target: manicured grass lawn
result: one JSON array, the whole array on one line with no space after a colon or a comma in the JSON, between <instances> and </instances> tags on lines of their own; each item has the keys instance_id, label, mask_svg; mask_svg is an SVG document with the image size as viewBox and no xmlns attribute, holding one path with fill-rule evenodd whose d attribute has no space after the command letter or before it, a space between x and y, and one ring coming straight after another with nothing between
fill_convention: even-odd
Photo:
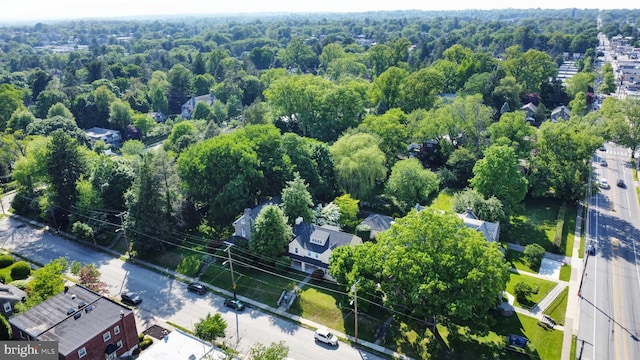
<instances>
[{"instance_id":1,"label":"manicured grass lawn","mask_svg":"<svg viewBox=\"0 0 640 360\"><path fill-rule=\"evenodd\" d=\"M452 211L452 207L453 195L447 192L443 191L441 191L438 195L432 202L430 206L431 206L437 209L447 211Z\"/></svg>"},{"instance_id":2,"label":"manicured grass lawn","mask_svg":"<svg viewBox=\"0 0 640 360\"><path fill-rule=\"evenodd\" d=\"M283 289L293 289L295 285L306 277L306 275L292 272L286 272L281 276L274 275L260 271L244 267L239 266L234 263L234 274L237 288L236 289L237 294L241 295L270 306L277 307L277 301L281 294ZM215 263L210 265L200 279L205 282L222 289L233 291L232 286L231 273L229 267Z\"/></svg>"},{"instance_id":3,"label":"manicured grass lawn","mask_svg":"<svg viewBox=\"0 0 640 360\"><path fill-rule=\"evenodd\" d=\"M536 268L531 268L525 260L524 253L515 250L507 249L506 252L506 260L510 262L512 266L519 270L534 273L539 273L539 266L535 267Z\"/></svg>"},{"instance_id":4,"label":"manicured grass lawn","mask_svg":"<svg viewBox=\"0 0 640 360\"><path fill-rule=\"evenodd\" d=\"M507 318L497 314L493 315L495 323L491 325L489 333L485 336L471 335L467 328L462 328L455 334L447 332L444 328L439 326L439 330L448 348L440 352L437 356L433 355L429 356L429 343L435 341L428 330L423 327L415 327L421 330L410 330L403 324L393 323L392 328L401 330L393 333L389 341L393 341L402 352L414 358L475 360L512 359L531 359L526 355L518 354L505 349L506 337L511 334L524 336L530 340L533 358L537 355L541 360L556 360L561 358L563 332L556 330L550 330L537 324L537 319L517 313Z\"/></svg>"},{"instance_id":5,"label":"manicured grass lawn","mask_svg":"<svg viewBox=\"0 0 640 360\"><path fill-rule=\"evenodd\" d=\"M516 299L513 305L525 308L530 308L542 300L551 289L556 286L555 282L521 274L511 273L510 278L507 284L506 291L513 295L515 294L514 289L516 284L520 282L528 283L533 288L538 287L538 292L529 296L526 303L522 304Z\"/></svg>"},{"instance_id":6,"label":"manicured grass lawn","mask_svg":"<svg viewBox=\"0 0 640 360\"><path fill-rule=\"evenodd\" d=\"M322 284L323 289L310 286L304 286L301 291L297 300L289 311L291 313L316 322L328 327L352 336L355 336L355 320L353 308L348 297L332 291L332 289L342 292L345 289L328 284ZM367 310L365 303L359 301L358 324L358 338L369 341L375 341L375 333L377 328L383 325L388 315L387 310L375 308L371 304ZM373 316L367 314L375 314Z\"/></svg>"},{"instance_id":7,"label":"manicured grass lawn","mask_svg":"<svg viewBox=\"0 0 640 360\"><path fill-rule=\"evenodd\" d=\"M567 265L563 266L561 266L560 271L559 279L563 281L570 281L571 273L571 266Z\"/></svg>"},{"instance_id":8,"label":"manicured grass lawn","mask_svg":"<svg viewBox=\"0 0 640 360\"><path fill-rule=\"evenodd\" d=\"M568 295L569 289L567 286L550 305L544 311L544 313L550 316L555 319L558 324L563 325L565 321L565 317L568 299Z\"/></svg>"},{"instance_id":9,"label":"manicured grass lawn","mask_svg":"<svg viewBox=\"0 0 640 360\"><path fill-rule=\"evenodd\" d=\"M552 247L556 226L558 211L561 204L558 200L550 199L526 199L524 215L512 217L510 227L505 231L504 238L507 242L518 243L522 245L526 245L536 243L542 246L545 250L550 251Z\"/></svg>"}]
</instances>

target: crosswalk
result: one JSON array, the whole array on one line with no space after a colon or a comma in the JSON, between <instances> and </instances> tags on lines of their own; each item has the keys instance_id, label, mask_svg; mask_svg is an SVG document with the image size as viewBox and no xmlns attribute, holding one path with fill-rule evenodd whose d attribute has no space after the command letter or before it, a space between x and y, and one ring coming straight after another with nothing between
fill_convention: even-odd
<instances>
[{"instance_id":1,"label":"crosswalk","mask_svg":"<svg viewBox=\"0 0 640 360\"><path fill-rule=\"evenodd\" d=\"M618 151L608 150L605 152L602 153L604 154L614 156L629 157L631 156L631 152L629 151Z\"/></svg>"}]
</instances>

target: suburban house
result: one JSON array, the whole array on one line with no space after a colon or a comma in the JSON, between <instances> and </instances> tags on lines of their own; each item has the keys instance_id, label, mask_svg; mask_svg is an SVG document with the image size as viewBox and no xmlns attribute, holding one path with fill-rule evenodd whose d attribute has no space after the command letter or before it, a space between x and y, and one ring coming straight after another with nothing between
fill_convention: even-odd
<instances>
[{"instance_id":1,"label":"suburban house","mask_svg":"<svg viewBox=\"0 0 640 360\"><path fill-rule=\"evenodd\" d=\"M85 134L90 138L92 144L99 140L103 140L106 144L115 145L119 145L122 140L120 131L109 129L97 127L92 127L92 128L84 130Z\"/></svg>"},{"instance_id":2,"label":"suburban house","mask_svg":"<svg viewBox=\"0 0 640 360\"><path fill-rule=\"evenodd\" d=\"M525 112L526 116L526 120L531 122L535 122L535 118L534 116L537 109L536 105L530 102L520 108L520 110L526 111Z\"/></svg>"},{"instance_id":3,"label":"suburban house","mask_svg":"<svg viewBox=\"0 0 640 360\"><path fill-rule=\"evenodd\" d=\"M473 229L483 234L483 235L488 242L499 242L500 227L499 222L491 222L480 220L473 212L471 208L467 208L465 212L461 214L457 214L463 221L466 227Z\"/></svg>"},{"instance_id":4,"label":"suburban house","mask_svg":"<svg viewBox=\"0 0 640 360\"><path fill-rule=\"evenodd\" d=\"M552 121L557 121L560 119L568 120L569 119L571 114L571 111L567 106L563 105L555 108L551 113L550 117Z\"/></svg>"},{"instance_id":5,"label":"suburban house","mask_svg":"<svg viewBox=\"0 0 640 360\"><path fill-rule=\"evenodd\" d=\"M242 215L238 219L233 222L233 225L235 230L233 236L240 237L250 241L253 223L257 217L264 206L273 204L277 205L281 203L281 200L279 196L276 196L266 201L261 203L257 206L253 208L245 208Z\"/></svg>"},{"instance_id":6,"label":"suburban house","mask_svg":"<svg viewBox=\"0 0 640 360\"><path fill-rule=\"evenodd\" d=\"M371 239L375 239L378 233L388 230L394 222L394 218L385 215L377 214L369 214L361 224L361 225L365 225L369 227L370 231L369 238Z\"/></svg>"},{"instance_id":7,"label":"suburban house","mask_svg":"<svg viewBox=\"0 0 640 360\"><path fill-rule=\"evenodd\" d=\"M15 304L21 302L25 301L27 294L22 290L12 285L8 285L0 284L0 306L1 304L0 312L6 319L13 315Z\"/></svg>"},{"instance_id":8,"label":"suburban house","mask_svg":"<svg viewBox=\"0 0 640 360\"><path fill-rule=\"evenodd\" d=\"M363 243L360 237L340 231L337 227L329 225L324 225L320 226L304 222L301 218L297 218L293 228L294 239L289 243L289 256L292 261L292 267L301 271L309 273L319 269L325 273L325 277L328 277L328 269L330 257L334 249L341 246L351 246L360 245Z\"/></svg>"},{"instance_id":9,"label":"suburban house","mask_svg":"<svg viewBox=\"0 0 640 360\"><path fill-rule=\"evenodd\" d=\"M59 360L73 360L84 359L88 360L101 359L110 360L131 355L138 346L138 334L133 311L129 308L79 285L74 285L69 288L65 287L65 291L41 303L19 315L8 319L11 326L14 340L50 341L58 341Z\"/></svg>"},{"instance_id":10,"label":"suburban house","mask_svg":"<svg viewBox=\"0 0 640 360\"><path fill-rule=\"evenodd\" d=\"M148 115L150 117L157 123L163 123L167 120L167 116L162 112L160 111L156 111L158 112L149 112Z\"/></svg>"},{"instance_id":11,"label":"suburban house","mask_svg":"<svg viewBox=\"0 0 640 360\"><path fill-rule=\"evenodd\" d=\"M212 93L196 97L192 97L186 102L182 105L181 112L181 117L185 119L190 119L193 113L198 102L205 102L208 106L212 106L216 98Z\"/></svg>"},{"instance_id":12,"label":"suburban house","mask_svg":"<svg viewBox=\"0 0 640 360\"><path fill-rule=\"evenodd\" d=\"M485 238L488 242L499 242L500 226L499 222L491 222L480 220L473 212L471 208L467 208L465 212L461 214L456 215L463 220L465 226L472 229L482 233ZM423 210L425 207L419 204L416 204L415 209L419 211Z\"/></svg>"}]
</instances>

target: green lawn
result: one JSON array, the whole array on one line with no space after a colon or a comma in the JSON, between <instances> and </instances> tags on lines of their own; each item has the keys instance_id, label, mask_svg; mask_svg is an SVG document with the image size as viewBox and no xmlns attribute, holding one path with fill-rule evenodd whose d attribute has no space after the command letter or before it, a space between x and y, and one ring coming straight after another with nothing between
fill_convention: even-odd
<instances>
[{"instance_id":1,"label":"green lawn","mask_svg":"<svg viewBox=\"0 0 640 360\"><path fill-rule=\"evenodd\" d=\"M430 205L434 208L441 210L448 211L452 211L452 207L453 197L450 193L443 191L441 191L438 195L432 202Z\"/></svg>"},{"instance_id":2,"label":"green lawn","mask_svg":"<svg viewBox=\"0 0 640 360\"><path fill-rule=\"evenodd\" d=\"M563 230L562 237L561 253L565 254L565 256L572 256L572 252L574 244L577 213L577 205L567 205L566 208L565 218Z\"/></svg>"},{"instance_id":3,"label":"green lawn","mask_svg":"<svg viewBox=\"0 0 640 360\"><path fill-rule=\"evenodd\" d=\"M565 317L568 299L568 295L569 289L567 286L556 298L544 311L544 313L550 316L555 319L558 324L563 325L565 321Z\"/></svg>"},{"instance_id":4,"label":"green lawn","mask_svg":"<svg viewBox=\"0 0 640 360\"><path fill-rule=\"evenodd\" d=\"M309 286L303 287L297 300L289 311L292 314L300 316L341 332L354 336L355 334L355 319L353 309L349 298L331 290L344 291L343 288L328 284L322 284L324 290ZM388 312L385 310L377 308L373 309L373 304L367 308L367 304L363 302L359 302L358 329L358 337L371 342L375 341L375 330L385 322ZM367 314L373 314L373 316Z\"/></svg>"},{"instance_id":5,"label":"green lawn","mask_svg":"<svg viewBox=\"0 0 640 360\"><path fill-rule=\"evenodd\" d=\"M392 323L392 328L402 330L393 332L391 338L387 341L393 341L403 353L414 358L429 358L467 360L520 359L530 359L530 357L509 351L505 349L506 337L511 334L524 336L530 340L531 359L538 357L543 360L557 360L561 357L563 333L557 330L550 330L538 325L537 319L517 313L507 318L497 314L492 315L495 323L491 325L489 333L485 336L471 335L467 328L462 328L456 333L450 333L444 328L439 325L439 331L445 342L445 349L440 351L438 356L430 355L429 344L435 341L429 330L422 327L413 327L421 330L408 329L406 324Z\"/></svg>"},{"instance_id":6,"label":"green lawn","mask_svg":"<svg viewBox=\"0 0 640 360\"><path fill-rule=\"evenodd\" d=\"M571 273L571 266L567 265L563 266L561 266L560 271L559 280L566 281L570 281Z\"/></svg>"},{"instance_id":7,"label":"green lawn","mask_svg":"<svg viewBox=\"0 0 640 360\"><path fill-rule=\"evenodd\" d=\"M540 245L548 251L552 249L554 235L556 229L557 217L560 205L560 201L552 199L526 199L525 206L524 215L516 216L512 217L510 227L505 231L504 238L507 242L518 243L522 245L526 245L536 243Z\"/></svg>"},{"instance_id":8,"label":"green lawn","mask_svg":"<svg viewBox=\"0 0 640 360\"><path fill-rule=\"evenodd\" d=\"M530 308L542 300L551 289L556 286L555 282L534 277L522 274L511 273L509 281L508 280L506 291L513 295L515 286L517 283L522 282L528 283L533 288L538 287L538 292L529 296L526 303L521 303L516 299L513 305L525 308Z\"/></svg>"}]
</instances>

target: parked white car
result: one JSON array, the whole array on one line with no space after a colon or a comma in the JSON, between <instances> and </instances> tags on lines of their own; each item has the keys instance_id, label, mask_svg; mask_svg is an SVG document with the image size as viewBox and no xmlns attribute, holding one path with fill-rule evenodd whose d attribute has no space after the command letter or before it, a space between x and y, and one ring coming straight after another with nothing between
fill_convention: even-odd
<instances>
[{"instance_id":1,"label":"parked white car","mask_svg":"<svg viewBox=\"0 0 640 360\"><path fill-rule=\"evenodd\" d=\"M318 341L325 343L332 346L337 346L338 344L338 340L337 336L328 331L329 330L325 328L321 328L317 330L316 331L314 335L315 340Z\"/></svg>"},{"instance_id":2,"label":"parked white car","mask_svg":"<svg viewBox=\"0 0 640 360\"><path fill-rule=\"evenodd\" d=\"M600 187L603 189L609 189L610 187L610 186L607 180L603 178L600 181Z\"/></svg>"}]
</instances>

